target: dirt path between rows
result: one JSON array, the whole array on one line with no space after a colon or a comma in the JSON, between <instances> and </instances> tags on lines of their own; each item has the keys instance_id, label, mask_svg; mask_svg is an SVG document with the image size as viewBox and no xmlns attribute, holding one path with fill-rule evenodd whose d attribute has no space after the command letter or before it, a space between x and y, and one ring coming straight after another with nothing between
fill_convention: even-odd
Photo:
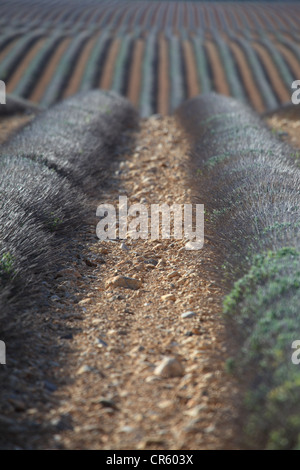
<instances>
[{"instance_id":1,"label":"dirt path between rows","mask_svg":"<svg viewBox=\"0 0 300 470\"><path fill-rule=\"evenodd\" d=\"M270 81L275 92L282 103L289 102L290 100L290 91L287 90L283 80L277 72L277 69L271 57L265 47L259 43L253 41L253 49L257 52L262 63L267 72Z\"/></svg>"},{"instance_id":2,"label":"dirt path between rows","mask_svg":"<svg viewBox=\"0 0 300 470\"><path fill-rule=\"evenodd\" d=\"M74 94L79 91L82 80L83 75L91 53L94 46L98 38L97 36L93 36L92 38L87 41L82 50L80 56L79 60L77 62L71 77L69 81L67 89L64 93L63 98L65 98Z\"/></svg>"},{"instance_id":3,"label":"dirt path between rows","mask_svg":"<svg viewBox=\"0 0 300 470\"><path fill-rule=\"evenodd\" d=\"M229 45L232 51L238 68L244 83L245 88L248 95L249 99L256 111L261 112L265 109L264 103L262 98L258 90L253 76L252 71L245 56L243 51L241 50L240 46L233 41L229 41Z\"/></svg>"},{"instance_id":4,"label":"dirt path between rows","mask_svg":"<svg viewBox=\"0 0 300 470\"><path fill-rule=\"evenodd\" d=\"M37 84L31 93L29 97L30 100L37 103L41 101L46 90L50 83L55 72L56 71L61 60L63 60L63 56L71 42L71 38L64 38L56 48L48 62Z\"/></svg>"},{"instance_id":5,"label":"dirt path between rows","mask_svg":"<svg viewBox=\"0 0 300 470\"><path fill-rule=\"evenodd\" d=\"M198 95L200 93L197 72L196 63L192 46L190 40L183 40L184 57L186 69L186 76L188 88L188 98Z\"/></svg>"},{"instance_id":6,"label":"dirt path between rows","mask_svg":"<svg viewBox=\"0 0 300 470\"><path fill-rule=\"evenodd\" d=\"M43 283L49 294L49 302L37 312L23 311L13 321L13 335L7 346L8 357L0 392L0 448L5 449L166 449L170 450L238 448L236 420L239 400L238 386L233 377L225 372L225 361L230 354L227 348L226 333L221 314L222 291L214 277L213 269L218 263L208 239L201 251L186 251L183 240L116 240L102 242L94 235L98 219L94 216L98 203L111 203L117 206L119 195L128 195L128 205L138 202L149 203L188 203L193 201L188 171L188 144L173 117L160 118L156 116L142 121L133 149L126 154L123 148L113 166L114 175L107 176L109 184L100 191L91 207L91 223L76 234L72 234L66 248L70 253L70 263L52 279L45 279ZM287 133L283 138L299 148L299 107L291 107L268 117L267 122L273 128ZM12 132L30 120L30 116L0 118L0 144ZM157 375L154 371L166 355L180 362L179 376ZM126 276L142 282L138 290L114 286L114 276Z\"/></svg>"},{"instance_id":7,"label":"dirt path between rows","mask_svg":"<svg viewBox=\"0 0 300 470\"><path fill-rule=\"evenodd\" d=\"M12 75L8 83L7 88L7 93L13 93L20 80L21 80L29 65L33 60L45 43L45 38L37 40L27 52L19 63L17 68Z\"/></svg>"},{"instance_id":8,"label":"dirt path between rows","mask_svg":"<svg viewBox=\"0 0 300 470\"><path fill-rule=\"evenodd\" d=\"M39 315L24 315L24 332L30 330L30 339L20 358L15 350L12 370L8 370L3 405L0 411L0 425L9 425L11 434L7 435L3 448L127 449L201 449L234 448L234 423L237 411L233 405L237 391L233 378L225 372L226 348L224 327L220 313L223 292L205 266L212 268L217 262L207 240L201 251L186 251L184 240L151 240L99 241L95 235L97 219L93 218L90 227L85 227L75 245L85 244L84 256L74 251L72 265L59 274L54 284L49 285L50 306ZM142 121L133 152L120 156L115 165L115 176L104 193L100 192L91 210L95 214L97 204L105 202L117 205L119 195L128 195L128 206L135 202L150 203L188 203L193 200L187 175L188 145L174 119L153 117ZM126 276L142 282L137 290L114 286L114 276ZM172 377L168 367L160 376L156 368L165 357L174 358L179 376Z\"/></svg>"},{"instance_id":9,"label":"dirt path between rows","mask_svg":"<svg viewBox=\"0 0 300 470\"><path fill-rule=\"evenodd\" d=\"M208 53L209 58L209 62L211 65L213 75L213 79L214 87L217 92L225 95L230 97L230 91L229 86L227 82L226 76L216 45L213 41L209 40L205 41L205 46Z\"/></svg>"}]
</instances>

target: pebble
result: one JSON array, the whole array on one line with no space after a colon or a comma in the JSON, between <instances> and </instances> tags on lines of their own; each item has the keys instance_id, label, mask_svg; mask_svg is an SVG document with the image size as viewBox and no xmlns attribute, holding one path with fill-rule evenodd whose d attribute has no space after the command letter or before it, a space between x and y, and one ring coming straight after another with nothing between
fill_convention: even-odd
<instances>
[{"instance_id":1,"label":"pebble","mask_svg":"<svg viewBox=\"0 0 300 470\"><path fill-rule=\"evenodd\" d=\"M124 243L121 243L121 249L127 251L129 251L129 247Z\"/></svg>"},{"instance_id":2,"label":"pebble","mask_svg":"<svg viewBox=\"0 0 300 470\"><path fill-rule=\"evenodd\" d=\"M131 426L126 425L124 426L120 429L120 432L125 433L129 433L134 432L136 428L135 428Z\"/></svg>"},{"instance_id":3,"label":"pebble","mask_svg":"<svg viewBox=\"0 0 300 470\"><path fill-rule=\"evenodd\" d=\"M191 318L196 316L196 313L192 311L187 311L181 314L181 318L185 319L187 318Z\"/></svg>"},{"instance_id":4,"label":"pebble","mask_svg":"<svg viewBox=\"0 0 300 470\"><path fill-rule=\"evenodd\" d=\"M158 381L161 379L157 376L156 376L150 375L152 376L148 376L145 380L146 383L151 383L157 381Z\"/></svg>"},{"instance_id":5,"label":"pebble","mask_svg":"<svg viewBox=\"0 0 300 470\"><path fill-rule=\"evenodd\" d=\"M184 368L179 360L175 358L171 357L165 357L158 366L154 369L154 374L157 375L164 377L179 377L184 375Z\"/></svg>"},{"instance_id":6,"label":"pebble","mask_svg":"<svg viewBox=\"0 0 300 470\"><path fill-rule=\"evenodd\" d=\"M204 427L204 431L205 433L209 433L209 434L214 432L215 430L215 426L213 425L211 425L209 426L205 428Z\"/></svg>"},{"instance_id":7,"label":"pebble","mask_svg":"<svg viewBox=\"0 0 300 470\"><path fill-rule=\"evenodd\" d=\"M207 409L207 405L205 404L200 404L184 412L184 414L192 417L195 418L199 416L203 410Z\"/></svg>"},{"instance_id":8,"label":"pebble","mask_svg":"<svg viewBox=\"0 0 300 470\"><path fill-rule=\"evenodd\" d=\"M102 397L99 401L99 405L100 404L104 407L108 408L117 409L117 407L114 401L109 399L103 398Z\"/></svg>"},{"instance_id":9,"label":"pebble","mask_svg":"<svg viewBox=\"0 0 300 470\"><path fill-rule=\"evenodd\" d=\"M69 276L79 278L81 277L80 273L76 270L71 268L68 268L61 270L57 273L56 278L61 277L67 277Z\"/></svg>"},{"instance_id":10,"label":"pebble","mask_svg":"<svg viewBox=\"0 0 300 470\"><path fill-rule=\"evenodd\" d=\"M101 249L100 247L99 253L102 254L108 254L109 252L109 251L106 247L102 247Z\"/></svg>"},{"instance_id":11,"label":"pebble","mask_svg":"<svg viewBox=\"0 0 300 470\"><path fill-rule=\"evenodd\" d=\"M176 299L176 298L175 294L166 294L161 296L161 300L166 301L175 301Z\"/></svg>"},{"instance_id":12,"label":"pebble","mask_svg":"<svg viewBox=\"0 0 300 470\"><path fill-rule=\"evenodd\" d=\"M158 262L156 259L150 258L151 259L147 259L143 262L146 264L152 265L155 266L159 263Z\"/></svg>"},{"instance_id":13,"label":"pebble","mask_svg":"<svg viewBox=\"0 0 300 470\"><path fill-rule=\"evenodd\" d=\"M91 372L92 371L91 367L87 366L88 365L84 365L80 367L77 371L77 375L81 375L87 372Z\"/></svg>"},{"instance_id":14,"label":"pebble","mask_svg":"<svg viewBox=\"0 0 300 470\"><path fill-rule=\"evenodd\" d=\"M121 287L136 290L140 288L142 284L141 280L123 276L119 275L112 278L106 281L106 288L111 287Z\"/></svg>"},{"instance_id":15,"label":"pebble","mask_svg":"<svg viewBox=\"0 0 300 470\"><path fill-rule=\"evenodd\" d=\"M90 298L85 298L78 302L78 305L82 306L88 304L90 304L92 299Z\"/></svg>"},{"instance_id":16,"label":"pebble","mask_svg":"<svg viewBox=\"0 0 300 470\"><path fill-rule=\"evenodd\" d=\"M99 348L100 347L106 347L108 346L107 343L100 338L97 338L96 342Z\"/></svg>"},{"instance_id":17,"label":"pebble","mask_svg":"<svg viewBox=\"0 0 300 470\"><path fill-rule=\"evenodd\" d=\"M198 248L197 247L197 246L195 242L187 242L185 245L185 250L192 251L196 251L200 249Z\"/></svg>"},{"instance_id":18,"label":"pebble","mask_svg":"<svg viewBox=\"0 0 300 470\"><path fill-rule=\"evenodd\" d=\"M158 403L159 408L164 409L169 409L174 407L174 402L171 400L163 400L163 401Z\"/></svg>"},{"instance_id":19,"label":"pebble","mask_svg":"<svg viewBox=\"0 0 300 470\"><path fill-rule=\"evenodd\" d=\"M180 276L179 272L177 271L173 271L169 274L168 274L167 278L169 279L173 279L172 278Z\"/></svg>"}]
</instances>

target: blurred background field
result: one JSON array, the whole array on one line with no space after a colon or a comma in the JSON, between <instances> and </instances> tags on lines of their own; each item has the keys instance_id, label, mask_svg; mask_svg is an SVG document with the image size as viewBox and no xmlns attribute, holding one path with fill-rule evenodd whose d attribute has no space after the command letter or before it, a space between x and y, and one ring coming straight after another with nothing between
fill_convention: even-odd
<instances>
[{"instance_id":1,"label":"blurred background field","mask_svg":"<svg viewBox=\"0 0 300 470\"><path fill-rule=\"evenodd\" d=\"M291 83L300 77L300 60L299 37L300 5L296 2L242 2L177 1L63 0L0 0L0 78L6 82L8 92L46 106L50 105L79 91L94 88L110 89L128 97L144 117L156 113L169 114L187 98L212 90L250 103L259 112L272 109L291 100Z\"/></svg>"}]
</instances>

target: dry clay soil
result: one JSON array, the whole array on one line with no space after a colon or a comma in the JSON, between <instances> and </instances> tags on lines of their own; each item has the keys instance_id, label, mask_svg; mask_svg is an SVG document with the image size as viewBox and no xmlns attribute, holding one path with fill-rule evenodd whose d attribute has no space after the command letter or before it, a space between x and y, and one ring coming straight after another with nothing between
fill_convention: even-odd
<instances>
[{"instance_id":1,"label":"dry clay soil","mask_svg":"<svg viewBox=\"0 0 300 470\"><path fill-rule=\"evenodd\" d=\"M204 248L198 251L185 250L185 240L136 240L132 239L100 241L95 234L98 220L95 216L97 205L104 202L117 205L119 195L127 195L129 205L140 201L149 208L149 203L194 203L189 172L189 148L185 136L173 117L154 116L141 121L141 126L135 137L134 148L120 153L114 164L114 173L105 189L101 190L91 205L91 223L75 234L70 261L54 278L43 281L49 291L49 305L41 308L40 315L25 311L15 319L17 333L8 346L8 356L0 391L0 448L105 449L201 449L239 448L236 422L240 397L238 381L226 372L225 361L229 354L227 337L221 314L223 293L213 273L218 261L209 240L205 241ZM287 112L268 118L271 127L288 132L291 143L299 147L299 113L295 116ZM12 131L24 124L30 118L19 116L0 120L0 141L4 141ZM131 277L136 290L119 286L115 276ZM158 367L166 357L173 359L173 367ZM197 195L201 204L201 187ZM185 312L194 312L184 319Z\"/></svg>"}]
</instances>

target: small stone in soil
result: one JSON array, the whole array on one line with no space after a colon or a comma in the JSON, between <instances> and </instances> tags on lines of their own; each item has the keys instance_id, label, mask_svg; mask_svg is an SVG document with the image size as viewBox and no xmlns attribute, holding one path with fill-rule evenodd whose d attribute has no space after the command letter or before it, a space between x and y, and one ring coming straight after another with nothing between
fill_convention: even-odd
<instances>
[{"instance_id":1,"label":"small stone in soil","mask_svg":"<svg viewBox=\"0 0 300 470\"><path fill-rule=\"evenodd\" d=\"M176 299L176 298L175 294L166 294L161 296L161 300L166 301L175 301Z\"/></svg>"},{"instance_id":2,"label":"small stone in soil","mask_svg":"<svg viewBox=\"0 0 300 470\"><path fill-rule=\"evenodd\" d=\"M88 365L84 365L80 367L77 372L77 375L80 375L87 372L91 372L92 371L91 367L87 366Z\"/></svg>"},{"instance_id":3,"label":"small stone in soil","mask_svg":"<svg viewBox=\"0 0 300 470\"><path fill-rule=\"evenodd\" d=\"M140 288L142 284L141 280L128 277L120 275L118 275L106 281L106 288L111 287L121 287L136 290Z\"/></svg>"},{"instance_id":4,"label":"small stone in soil","mask_svg":"<svg viewBox=\"0 0 300 470\"><path fill-rule=\"evenodd\" d=\"M106 347L108 346L107 343L100 338L97 338L97 345L100 347Z\"/></svg>"},{"instance_id":5,"label":"small stone in soil","mask_svg":"<svg viewBox=\"0 0 300 470\"><path fill-rule=\"evenodd\" d=\"M99 404L100 404L104 407L110 408L117 409L117 407L114 401L108 399L102 398L99 400Z\"/></svg>"},{"instance_id":6,"label":"small stone in soil","mask_svg":"<svg viewBox=\"0 0 300 470\"><path fill-rule=\"evenodd\" d=\"M187 318L191 318L196 316L196 313L192 311L187 311L181 314L181 318L185 319Z\"/></svg>"},{"instance_id":7,"label":"small stone in soil","mask_svg":"<svg viewBox=\"0 0 300 470\"><path fill-rule=\"evenodd\" d=\"M179 360L175 358L169 357L165 357L158 366L154 369L154 374L157 375L164 377L176 377L183 376L184 374L184 368Z\"/></svg>"}]
</instances>

